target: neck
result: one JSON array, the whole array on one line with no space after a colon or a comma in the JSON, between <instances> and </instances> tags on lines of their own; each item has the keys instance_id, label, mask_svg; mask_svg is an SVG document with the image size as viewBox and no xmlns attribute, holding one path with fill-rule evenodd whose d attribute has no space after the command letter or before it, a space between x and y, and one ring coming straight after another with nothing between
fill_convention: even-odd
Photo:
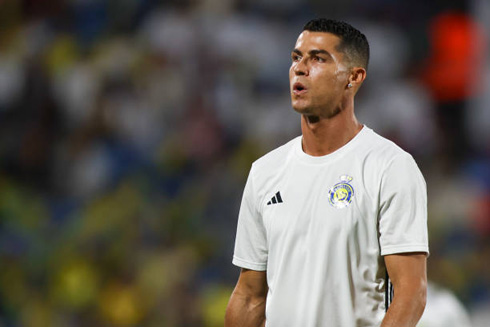
<instances>
[{"instance_id":1,"label":"neck","mask_svg":"<svg viewBox=\"0 0 490 327\"><path fill-rule=\"evenodd\" d=\"M362 128L362 125L356 120L353 110L343 110L333 117L327 118L302 115L301 124L303 139L302 143L303 151L308 154L314 156L321 156L329 154L335 151L343 146L353 139Z\"/></svg>"}]
</instances>

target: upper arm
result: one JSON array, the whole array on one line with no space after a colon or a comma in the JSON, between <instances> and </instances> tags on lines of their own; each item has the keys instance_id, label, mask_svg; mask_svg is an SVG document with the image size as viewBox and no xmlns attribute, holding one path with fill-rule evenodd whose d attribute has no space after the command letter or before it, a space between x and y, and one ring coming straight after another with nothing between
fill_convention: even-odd
<instances>
[{"instance_id":1,"label":"upper arm","mask_svg":"<svg viewBox=\"0 0 490 327\"><path fill-rule=\"evenodd\" d=\"M265 298L267 295L268 287L266 277L266 271L258 271L246 269L242 268L234 293L236 295L252 298Z\"/></svg>"},{"instance_id":2,"label":"upper arm","mask_svg":"<svg viewBox=\"0 0 490 327\"><path fill-rule=\"evenodd\" d=\"M254 166L252 166L245 187L240 208L238 220L234 252L233 257L233 264L242 268L251 269L257 271L265 271L267 267L268 252L267 233L262 217L258 196L254 183Z\"/></svg>"},{"instance_id":3,"label":"upper arm","mask_svg":"<svg viewBox=\"0 0 490 327\"><path fill-rule=\"evenodd\" d=\"M405 289L419 290L425 293L427 282L426 267L427 253L416 253L405 253L389 255L384 257L386 267L390 278L395 289L395 294L398 290Z\"/></svg>"},{"instance_id":4,"label":"upper arm","mask_svg":"<svg viewBox=\"0 0 490 327\"><path fill-rule=\"evenodd\" d=\"M427 216L427 194L425 181L421 173L412 157L405 153L401 155L396 156L385 169L382 176L379 197L379 239L381 255L385 256L393 254L402 253L429 252L428 243Z\"/></svg>"},{"instance_id":5,"label":"upper arm","mask_svg":"<svg viewBox=\"0 0 490 327\"><path fill-rule=\"evenodd\" d=\"M393 283L394 289L394 296L393 301L389 307L381 326L384 327L415 327L422 314L426 305L427 289L426 266L426 253L421 253L413 252L411 253L405 253L389 255L384 257L389 276Z\"/></svg>"}]
</instances>

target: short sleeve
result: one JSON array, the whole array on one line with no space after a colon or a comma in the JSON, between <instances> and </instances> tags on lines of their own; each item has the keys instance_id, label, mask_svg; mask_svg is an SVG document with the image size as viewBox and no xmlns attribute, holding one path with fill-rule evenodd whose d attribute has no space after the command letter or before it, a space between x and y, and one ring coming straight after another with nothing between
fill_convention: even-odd
<instances>
[{"instance_id":1,"label":"short sleeve","mask_svg":"<svg viewBox=\"0 0 490 327\"><path fill-rule=\"evenodd\" d=\"M425 181L417 165L414 160L408 153L404 153L395 157L385 170L381 180L379 222L379 226L381 255L412 252L424 252L429 253L427 223L427 194Z\"/></svg>"},{"instance_id":2,"label":"short sleeve","mask_svg":"<svg viewBox=\"0 0 490 327\"><path fill-rule=\"evenodd\" d=\"M256 199L257 195L254 189L253 176L253 165L245 186L239 213L234 253L233 258L233 264L243 268L260 271L265 271L267 267L268 250L267 245L266 231L263 222L262 216L259 211Z\"/></svg>"}]
</instances>

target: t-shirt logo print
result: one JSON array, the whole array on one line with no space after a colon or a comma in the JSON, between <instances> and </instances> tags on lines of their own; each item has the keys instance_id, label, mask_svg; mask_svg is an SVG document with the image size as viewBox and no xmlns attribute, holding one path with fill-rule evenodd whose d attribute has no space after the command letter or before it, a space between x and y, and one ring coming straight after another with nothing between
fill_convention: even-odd
<instances>
[{"instance_id":1,"label":"t-shirt logo print","mask_svg":"<svg viewBox=\"0 0 490 327\"><path fill-rule=\"evenodd\" d=\"M334 185L329 191L329 203L334 207L340 209L345 208L350 205L354 196L354 189L350 183L353 179L351 176L346 175L342 175L340 178L341 182Z\"/></svg>"}]
</instances>

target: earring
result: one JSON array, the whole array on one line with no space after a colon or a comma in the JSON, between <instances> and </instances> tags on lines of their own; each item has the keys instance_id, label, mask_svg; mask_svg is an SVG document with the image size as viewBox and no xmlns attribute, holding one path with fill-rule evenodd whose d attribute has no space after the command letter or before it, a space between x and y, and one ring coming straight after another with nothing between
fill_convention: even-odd
<instances>
[{"instance_id":1,"label":"earring","mask_svg":"<svg viewBox=\"0 0 490 327\"><path fill-rule=\"evenodd\" d=\"M350 83L346 86L348 86L348 88L352 88L354 86Z\"/></svg>"}]
</instances>

